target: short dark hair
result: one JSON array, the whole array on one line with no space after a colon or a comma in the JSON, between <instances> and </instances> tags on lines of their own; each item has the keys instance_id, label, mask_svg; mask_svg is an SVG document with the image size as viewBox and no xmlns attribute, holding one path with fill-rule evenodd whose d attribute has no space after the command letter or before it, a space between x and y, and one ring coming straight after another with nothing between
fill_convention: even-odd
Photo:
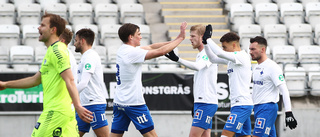
<instances>
[{"instance_id":1,"label":"short dark hair","mask_svg":"<svg viewBox=\"0 0 320 137\"><path fill-rule=\"evenodd\" d=\"M138 28L139 29L140 29L138 25L133 24L129 23L126 23L124 24L119 28L118 33L119 38L123 41L122 42L126 43L130 40L127 38L131 35L134 35Z\"/></svg>"},{"instance_id":2,"label":"short dark hair","mask_svg":"<svg viewBox=\"0 0 320 137\"><path fill-rule=\"evenodd\" d=\"M73 32L71 31L67 28L65 28L65 29L61 35L60 34L60 38L64 39L65 40L65 44L68 45L70 43L73 36Z\"/></svg>"},{"instance_id":3,"label":"short dark hair","mask_svg":"<svg viewBox=\"0 0 320 137\"><path fill-rule=\"evenodd\" d=\"M233 41L239 42L240 38L235 32L229 32L225 34L220 38L220 42L222 43L223 42L228 42L226 43Z\"/></svg>"},{"instance_id":4,"label":"short dark hair","mask_svg":"<svg viewBox=\"0 0 320 137\"><path fill-rule=\"evenodd\" d=\"M78 39L82 39L82 38L86 40L84 41L86 41L88 45L92 45L95 37L95 34L91 29L87 28L83 28L76 32L76 35L80 38Z\"/></svg>"},{"instance_id":5,"label":"short dark hair","mask_svg":"<svg viewBox=\"0 0 320 137\"><path fill-rule=\"evenodd\" d=\"M62 18L58 15L49 13L45 13L41 18L42 19L48 17L50 18L50 28L56 27L57 31L56 32L57 36L60 36L63 32L65 29L66 24L67 24L66 20Z\"/></svg>"},{"instance_id":6,"label":"short dark hair","mask_svg":"<svg viewBox=\"0 0 320 137\"><path fill-rule=\"evenodd\" d=\"M264 37L260 36L257 36L253 38L250 38L250 43L252 43L256 42L261 45L263 45L267 47L267 41Z\"/></svg>"}]
</instances>

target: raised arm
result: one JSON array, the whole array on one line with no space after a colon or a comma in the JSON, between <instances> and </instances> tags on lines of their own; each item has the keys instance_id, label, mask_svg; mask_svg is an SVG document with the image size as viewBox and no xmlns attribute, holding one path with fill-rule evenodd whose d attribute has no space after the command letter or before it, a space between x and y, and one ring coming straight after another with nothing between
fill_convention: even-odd
<instances>
[{"instance_id":1,"label":"raised arm","mask_svg":"<svg viewBox=\"0 0 320 137\"><path fill-rule=\"evenodd\" d=\"M205 63L197 62L188 61L180 58L173 52L175 51L172 51L165 55L166 57L173 61L178 62L183 65L186 66L186 67L196 71L198 71L204 68L205 66L206 68L206 64Z\"/></svg>"},{"instance_id":2,"label":"raised arm","mask_svg":"<svg viewBox=\"0 0 320 137\"><path fill-rule=\"evenodd\" d=\"M39 85L41 82L41 73L39 72L38 71L35 75L28 77L16 80L6 81L7 82L0 81L0 90L3 90L7 88L29 88Z\"/></svg>"}]
</instances>

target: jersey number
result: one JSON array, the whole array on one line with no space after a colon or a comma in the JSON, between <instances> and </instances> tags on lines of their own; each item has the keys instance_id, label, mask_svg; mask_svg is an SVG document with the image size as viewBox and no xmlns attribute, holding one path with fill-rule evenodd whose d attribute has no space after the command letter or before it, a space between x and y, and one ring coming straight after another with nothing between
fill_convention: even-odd
<instances>
[{"instance_id":1,"label":"jersey number","mask_svg":"<svg viewBox=\"0 0 320 137\"><path fill-rule=\"evenodd\" d=\"M116 75L117 85L120 85L121 83L120 76L119 67L120 67L117 63L116 65L117 70Z\"/></svg>"}]
</instances>

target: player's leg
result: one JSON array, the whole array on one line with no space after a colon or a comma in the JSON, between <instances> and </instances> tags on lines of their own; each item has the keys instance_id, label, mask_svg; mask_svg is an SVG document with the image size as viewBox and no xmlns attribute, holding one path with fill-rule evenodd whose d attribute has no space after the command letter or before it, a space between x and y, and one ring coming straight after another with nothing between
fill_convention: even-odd
<instances>
[{"instance_id":1,"label":"player's leg","mask_svg":"<svg viewBox=\"0 0 320 137\"><path fill-rule=\"evenodd\" d=\"M86 133L89 132L90 128L90 123L87 123L82 120L79 116L77 112L76 115L76 117L78 128L79 133L78 133L80 136L81 137Z\"/></svg>"},{"instance_id":2,"label":"player's leg","mask_svg":"<svg viewBox=\"0 0 320 137\"><path fill-rule=\"evenodd\" d=\"M105 127L101 127L97 129L94 129L94 131L97 137L109 137L109 127L107 126L103 126Z\"/></svg>"},{"instance_id":3,"label":"player's leg","mask_svg":"<svg viewBox=\"0 0 320 137\"><path fill-rule=\"evenodd\" d=\"M138 106L130 106L124 111L131 120L135 126L137 130L139 130L142 135L148 137L157 137L157 135L154 129L154 124L149 110L147 106L146 105L142 105Z\"/></svg>"},{"instance_id":4,"label":"player's leg","mask_svg":"<svg viewBox=\"0 0 320 137\"><path fill-rule=\"evenodd\" d=\"M91 109L87 109L90 110L92 113L93 111L93 120L90 124L97 137L109 137L109 129L108 124L105 113L106 108L106 104L99 104L95 105L91 105Z\"/></svg>"},{"instance_id":5,"label":"player's leg","mask_svg":"<svg viewBox=\"0 0 320 137\"><path fill-rule=\"evenodd\" d=\"M236 137L251 137L251 123L250 114L247 119L244 123L242 127L242 129L241 133L236 133Z\"/></svg>"},{"instance_id":6,"label":"player's leg","mask_svg":"<svg viewBox=\"0 0 320 137\"><path fill-rule=\"evenodd\" d=\"M267 103L265 104L261 104L255 105L254 110L255 125L254 127L253 136L260 137L276 137L276 133L275 129L273 129L277 116L278 106L276 103Z\"/></svg>"},{"instance_id":7,"label":"player's leg","mask_svg":"<svg viewBox=\"0 0 320 137\"><path fill-rule=\"evenodd\" d=\"M192 126L189 134L189 137L201 137L202 135L205 131L205 129L198 127Z\"/></svg>"},{"instance_id":8,"label":"player's leg","mask_svg":"<svg viewBox=\"0 0 320 137\"><path fill-rule=\"evenodd\" d=\"M211 137L211 129L208 129L204 131L201 137Z\"/></svg>"},{"instance_id":9,"label":"player's leg","mask_svg":"<svg viewBox=\"0 0 320 137\"><path fill-rule=\"evenodd\" d=\"M247 119L250 124L248 124L248 126L251 124L250 117L252 110L253 106L235 106L231 108L231 112L227 120L223 130L222 132L222 136L231 137L236 134L236 137L239 136L247 135L248 134L244 134L240 133L243 132L243 126L247 121ZM251 135L251 130L250 128L249 135ZM251 128L251 127L252 126L248 127Z\"/></svg>"},{"instance_id":10,"label":"player's leg","mask_svg":"<svg viewBox=\"0 0 320 137\"><path fill-rule=\"evenodd\" d=\"M111 133L110 136L113 137L122 137L125 131L127 131L131 120L130 119L125 112L125 111L127 107L116 104L114 104L113 109L113 120L111 129Z\"/></svg>"}]
</instances>

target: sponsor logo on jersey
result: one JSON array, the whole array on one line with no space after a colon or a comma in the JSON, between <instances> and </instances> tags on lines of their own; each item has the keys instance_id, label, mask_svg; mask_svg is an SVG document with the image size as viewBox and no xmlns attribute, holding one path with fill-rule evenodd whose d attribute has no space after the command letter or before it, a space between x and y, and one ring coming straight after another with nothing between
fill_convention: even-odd
<instances>
[{"instance_id":1,"label":"sponsor logo on jersey","mask_svg":"<svg viewBox=\"0 0 320 137\"><path fill-rule=\"evenodd\" d=\"M199 109L197 109L194 116L194 119L201 120L202 114L203 114L203 110Z\"/></svg>"},{"instance_id":2,"label":"sponsor logo on jersey","mask_svg":"<svg viewBox=\"0 0 320 137\"><path fill-rule=\"evenodd\" d=\"M265 124L265 120L266 122L265 118L257 118L255 124L255 128L259 128L263 129Z\"/></svg>"},{"instance_id":3,"label":"sponsor logo on jersey","mask_svg":"<svg viewBox=\"0 0 320 137\"><path fill-rule=\"evenodd\" d=\"M62 133L62 131L61 127L59 127L55 129L52 134L53 137L60 137Z\"/></svg>"},{"instance_id":4,"label":"sponsor logo on jersey","mask_svg":"<svg viewBox=\"0 0 320 137\"><path fill-rule=\"evenodd\" d=\"M228 118L226 123L229 123L234 124L236 120L237 116L237 114L230 114Z\"/></svg>"},{"instance_id":5,"label":"sponsor logo on jersey","mask_svg":"<svg viewBox=\"0 0 320 137\"><path fill-rule=\"evenodd\" d=\"M35 124L35 129L38 129L40 127L41 123L37 122L36 126Z\"/></svg>"},{"instance_id":6,"label":"sponsor logo on jersey","mask_svg":"<svg viewBox=\"0 0 320 137\"><path fill-rule=\"evenodd\" d=\"M284 81L284 79L283 75L279 75L279 79L280 81Z\"/></svg>"},{"instance_id":7,"label":"sponsor logo on jersey","mask_svg":"<svg viewBox=\"0 0 320 137\"><path fill-rule=\"evenodd\" d=\"M263 75L264 71L263 73L263 69L260 73L260 75Z\"/></svg>"},{"instance_id":8,"label":"sponsor logo on jersey","mask_svg":"<svg viewBox=\"0 0 320 137\"><path fill-rule=\"evenodd\" d=\"M253 81L253 84L259 85L263 85L263 81Z\"/></svg>"},{"instance_id":9,"label":"sponsor logo on jersey","mask_svg":"<svg viewBox=\"0 0 320 137\"><path fill-rule=\"evenodd\" d=\"M87 63L86 65L85 63L85 68L86 70L90 70L91 68L91 64Z\"/></svg>"},{"instance_id":10,"label":"sponsor logo on jersey","mask_svg":"<svg viewBox=\"0 0 320 137\"><path fill-rule=\"evenodd\" d=\"M208 61L208 57L209 56L205 55L201 57L203 58L202 59L206 61Z\"/></svg>"}]
</instances>

